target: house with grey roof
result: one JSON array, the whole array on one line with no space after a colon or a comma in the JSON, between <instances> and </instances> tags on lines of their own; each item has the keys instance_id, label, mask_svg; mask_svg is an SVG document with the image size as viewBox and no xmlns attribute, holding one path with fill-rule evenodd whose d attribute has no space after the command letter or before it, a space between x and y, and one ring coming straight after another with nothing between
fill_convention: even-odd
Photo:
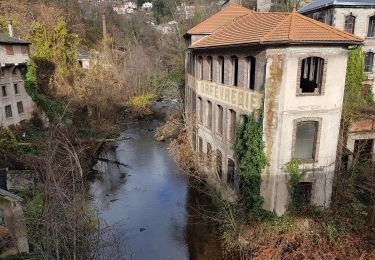
<instances>
[{"instance_id":1,"label":"house with grey roof","mask_svg":"<svg viewBox=\"0 0 375 260\"><path fill-rule=\"evenodd\" d=\"M0 126L7 127L11 125L17 125L22 121L30 119L34 108L34 104L30 96L26 92L22 76L22 72L26 69L28 58L29 48L30 42L18 38L13 35L12 23L9 23L9 34L0 34Z\"/></svg>"},{"instance_id":2,"label":"house with grey roof","mask_svg":"<svg viewBox=\"0 0 375 260\"><path fill-rule=\"evenodd\" d=\"M365 53L365 65L366 79L364 83L370 85L375 97L375 67L374 63L375 49L375 0L317 0L309 4L298 10L302 14L335 27L341 30L348 32L365 39L363 49ZM374 111L365 112L370 116L373 115L372 119L370 118L353 122L349 129L346 143L346 147L350 153L348 160L349 166L359 160L371 160L375 161L375 124Z\"/></svg>"}]
</instances>

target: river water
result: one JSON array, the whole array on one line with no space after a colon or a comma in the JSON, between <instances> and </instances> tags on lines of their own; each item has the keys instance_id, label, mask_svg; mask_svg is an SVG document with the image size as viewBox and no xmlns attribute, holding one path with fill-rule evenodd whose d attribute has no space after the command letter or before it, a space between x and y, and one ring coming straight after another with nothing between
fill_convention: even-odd
<instances>
[{"instance_id":1,"label":"river water","mask_svg":"<svg viewBox=\"0 0 375 260\"><path fill-rule=\"evenodd\" d=\"M157 120L146 123L135 123L122 133L119 141L113 151L106 151L100 156L105 157L107 162L98 162L97 169L101 172L91 186L91 194L93 198L93 206L98 210L101 226L111 226L107 238L112 247L104 253L107 259L126 259L147 260L222 259L222 252L215 225L203 217L199 209L209 204L209 199L195 189L190 188L188 178L181 173L167 149L167 144L155 141L153 131L158 125ZM120 164L113 163L108 161L118 161Z\"/></svg>"}]
</instances>

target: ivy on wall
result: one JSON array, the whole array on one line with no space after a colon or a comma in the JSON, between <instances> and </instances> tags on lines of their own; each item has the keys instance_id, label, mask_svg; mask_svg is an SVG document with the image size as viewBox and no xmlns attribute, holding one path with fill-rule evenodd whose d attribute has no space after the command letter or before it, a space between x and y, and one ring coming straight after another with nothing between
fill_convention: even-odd
<instances>
[{"instance_id":1,"label":"ivy on wall","mask_svg":"<svg viewBox=\"0 0 375 260\"><path fill-rule=\"evenodd\" d=\"M290 201L288 205L288 210L293 212L294 211L298 211L300 207L305 205L301 202L302 199L298 193L298 186L302 178L306 175L306 171L300 170L301 161L297 159L292 159L291 161L285 164L283 169L289 175L289 179L287 185L288 192L290 197Z\"/></svg>"},{"instance_id":2,"label":"ivy on wall","mask_svg":"<svg viewBox=\"0 0 375 260\"><path fill-rule=\"evenodd\" d=\"M263 212L262 209L263 199L260 194L261 178L261 173L263 169L267 164L266 156L264 152L263 131L262 123L263 119L261 115L258 119L253 115L245 117L244 121L237 126L236 137L234 146L237 157L239 161L240 175L240 187L241 199L247 211L259 215Z\"/></svg>"}]
</instances>

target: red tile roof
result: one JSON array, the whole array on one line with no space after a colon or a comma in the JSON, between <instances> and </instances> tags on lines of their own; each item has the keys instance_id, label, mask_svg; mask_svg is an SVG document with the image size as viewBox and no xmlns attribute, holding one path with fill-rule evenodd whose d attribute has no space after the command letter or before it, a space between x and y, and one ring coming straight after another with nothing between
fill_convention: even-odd
<instances>
[{"instance_id":1,"label":"red tile roof","mask_svg":"<svg viewBox=\"0 0 375 260\"><path fill-rule=\"evenodd\" d=\"M191 34L209 34L211 33L222 26L227 24L231 22L237 17L243 16L252 12L252 11L240 5L236 4L231 4L226 8L219 12L213 15L207 19L191 29L186 33Z\"/></svg>"},{"instance_id":2,"label":"red tile roof","mask_svg":"<svg viewBox=\"0 0 375 260\"><path fill-rule=\"evenodd\" d=\"M336 43L357 44L361 43L363 39L312 19L295 12L291 13L263 13L251 12L244 16L235 17L233 21L227 24L222 26L216 30L210 35L203 38L194 43L190 48L199 48L220 46L251 44L284 43L320 43L325 42Z\"/></svg>"}]
</instances>

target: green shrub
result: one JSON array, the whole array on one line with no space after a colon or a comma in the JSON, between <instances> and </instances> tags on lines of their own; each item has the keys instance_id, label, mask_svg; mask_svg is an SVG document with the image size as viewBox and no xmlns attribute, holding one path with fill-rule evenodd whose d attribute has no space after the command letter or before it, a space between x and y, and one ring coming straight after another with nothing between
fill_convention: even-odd
<instances>
[{"instance_id":1,"label":"green shrub","mask_svg":"<svg viewBox=\"0 0 375 260\"><path fill-rule=\"evenodd\" d=\"M152 114L151 105L155 97L155 95L151 93L148 93L148 94L136 96L131 98L130 102L131 108L134 114L134 116L139 117L145 117Z\"/></svg>"}]
</instances>

